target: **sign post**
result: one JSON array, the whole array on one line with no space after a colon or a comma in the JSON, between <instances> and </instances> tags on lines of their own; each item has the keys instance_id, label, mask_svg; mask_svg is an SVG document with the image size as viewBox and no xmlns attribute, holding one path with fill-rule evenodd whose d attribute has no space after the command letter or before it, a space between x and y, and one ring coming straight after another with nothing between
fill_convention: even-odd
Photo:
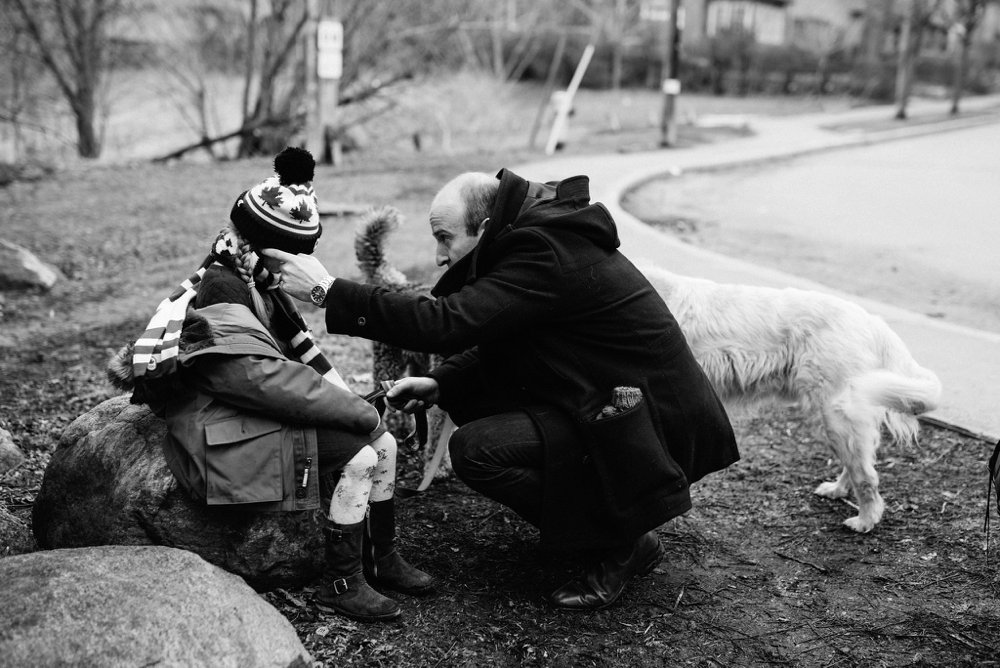
<instances>
[{"instance_id":1,"label":"sign post","mask_svg":"<svg viewBox=\"0 0 1000 668\"><path fill-rule=\"evenodd\" d=\"M681 85L678 76L680 53L679 55L680 38L683 27L683 16L680 6L682 0L670 0L669 18L666 23L667 29L667 37L664 51L662 92L664 96L661 120L661 137L659 143L661 147L677 146L676 98L680 93Z\"/></svg>"},{"instance_id":2,"label":"sign post","mask_svg":"<svg viewBox=\"0 0 1000 668\"><path fill-rule=\"evenodd\" d=\"M320 160L325 164L339 164L341 160L340 141L335 135L332 121L336 119L339 100L339 84L343 68L343 24L338 20L321 17L317 27L317 67L319 108L323 120L322 125L323 139Z\"/></svg>"},{"instance_id":3,"label":"sign post","mask_svg":"<svg viewBox=\"0 0 1000 668\"><path fill-rule=\"evenodd\" d=\"M306 56L307 76L306 100L307 104L307 146L318 162L326 164L338 164L341 160L340 143L334 133L333 122L336 118L339 99L339 84L343 69L343 47L344 41L343 24L334 18L330 0L310 0L308 7L310 24L308 29L310 38Z\"/></svg>"}]
</instances>

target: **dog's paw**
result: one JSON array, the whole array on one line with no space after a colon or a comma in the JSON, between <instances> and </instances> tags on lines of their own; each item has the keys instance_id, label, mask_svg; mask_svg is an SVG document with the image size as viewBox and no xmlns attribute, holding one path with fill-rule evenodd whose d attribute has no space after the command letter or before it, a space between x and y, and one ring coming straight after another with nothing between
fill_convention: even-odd
<instances>
[{"instance_id":1,"label":"dog's paw","mask_svg":"<svg viewBox=\"0 0 1000 668\"><path fill-rule=\"evenodd\" d=\"M849 490L839 486L837 482L824 482L817 486L814 491L815 494L824 497L834 499L843 498L848 495Z\"/></svg>"},{"instance_id":2,"label":"dog's paw","mask_svg":"<svg viewBox=\"0 0 1000 668\"><path fill-rule=\"evenodd\" d=\"M853 531L860 533L867 533L871 531L875 523L869 520L864 520L859 516L849 518L842 523Z\"/></svg>"}]
</instances>

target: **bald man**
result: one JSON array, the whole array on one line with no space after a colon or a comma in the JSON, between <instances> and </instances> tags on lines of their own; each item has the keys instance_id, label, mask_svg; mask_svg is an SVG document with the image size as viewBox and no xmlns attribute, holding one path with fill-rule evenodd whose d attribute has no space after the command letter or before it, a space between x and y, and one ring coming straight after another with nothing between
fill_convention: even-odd
<instances>
[{"instance_id":1,"label":"bald man","mask_svg":"<svg viewBox=\"0 0 1000 668\"><path fill-rule=\"evenodd\" d=\"M586 611L614 604L631 578L651 573L663 555L655 529L691 508L689 484L738 460L736 444L727 415L668 308L640 272L620 252L616 226L604 206L590 203L588 179L584 175L546 184L527 181L506 169L495 175L468 172L452 180L433 199L429 217L439 265L448 267L429 297L404 295L330 276L314 257L264 251L282 261L283 288L291 295L325 308L329 332L360 336L409 349L451 355L426 377L401 379L389 393L390 404L405 410L437 403L460 425L448 444L456 474L472 488L510 508L540 530L543 548L587 551L595 558L583 574L553 591L548 599L557 606Z\"/></svg>"}]
</instances>

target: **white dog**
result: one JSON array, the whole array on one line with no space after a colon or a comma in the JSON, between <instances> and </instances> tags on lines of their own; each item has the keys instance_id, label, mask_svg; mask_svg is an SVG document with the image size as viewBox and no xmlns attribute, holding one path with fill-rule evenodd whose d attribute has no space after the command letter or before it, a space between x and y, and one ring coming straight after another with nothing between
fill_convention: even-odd
<instances>
[{"instance_id":1,"label":"white dog","mask_svg":"<svg viewBox=\"0 0 1000 668\"><path fill-rule=\"evenodd\" d=\"M680 276L652 266L641 268L676 317L696 357L724 402L747 404L769 399L797 401L818 423L844 469L836 481L819 484L814 493L840 499L853 490L860 513L843 522L857 532L869 532L882 516L885 505L879 493L875 459L883 426L896 442L915 442L918 429L917 415L935 409L942 389L936 374L918 365L900 338L882 320L849 301L819 292L726 284Z\"/></svg>"}]
</instances>

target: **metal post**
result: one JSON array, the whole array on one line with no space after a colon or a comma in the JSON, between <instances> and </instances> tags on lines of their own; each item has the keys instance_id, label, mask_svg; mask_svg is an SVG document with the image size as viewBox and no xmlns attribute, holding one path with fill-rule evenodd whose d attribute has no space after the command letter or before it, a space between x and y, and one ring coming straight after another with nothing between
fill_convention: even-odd
<instances>
[{"instance_id":1,"label":"metal post","mask_svg":"<svg viewBox=\"0 0 1000 668\"><path fill-rule=\"evenodd\" d=\"M573 100L594 52L595 48L593 44L588 44L583 53L570 83L561 100L545 151L547 155L552 155L555 151L559 140L564 130L570 112L572 108Z\"/></svg>"},{"instance_id":2,"label":"metal post","mask_svg":"<svg viewBox=\"0 0 1000 668\"><path fill-rule=\"evenodd\" d=\"M667 24L667 38L664 51L664 58L662 90L664 95L660 129L661 130L660 147L677 146L676 99L680 92L680 82L678 78L679 64L679 52L681 29L679 18L681 0L671 0L670 15Z\"/></svg>"},{"instance_id":3,"label":"metal post","mask_svg":"<svg viewBox=\"0 0 1000 668\"><path fill-rule=\"evenodd\" d=\"M306 11L307 15L307 22L305 28L306 41L305 52L305 90L306 118L305 147L315 156L322 156L323 146L323 130L317 71L317 38L319 7L319 0L308 0Z\"/></svg>"},{"instance_id":4,"label":"metal post","mask_svg":"<svg viewBox=\"0 0 1000 668\"><path fill-rule=\"evenodd\" d=\"M315 86L315 93L309 97L316 108L308 130L309 148L318 162L329 164L339 164L341 160L341 148L339 139L333 134L339 101L339 85L342 68L342 55L343 33L341 24L336 19L338 14L335 0L310 0L310 18L315 17L315 24L310 34L315 67L312 72L307 71Z\"/></svg>"}]
</instances>

